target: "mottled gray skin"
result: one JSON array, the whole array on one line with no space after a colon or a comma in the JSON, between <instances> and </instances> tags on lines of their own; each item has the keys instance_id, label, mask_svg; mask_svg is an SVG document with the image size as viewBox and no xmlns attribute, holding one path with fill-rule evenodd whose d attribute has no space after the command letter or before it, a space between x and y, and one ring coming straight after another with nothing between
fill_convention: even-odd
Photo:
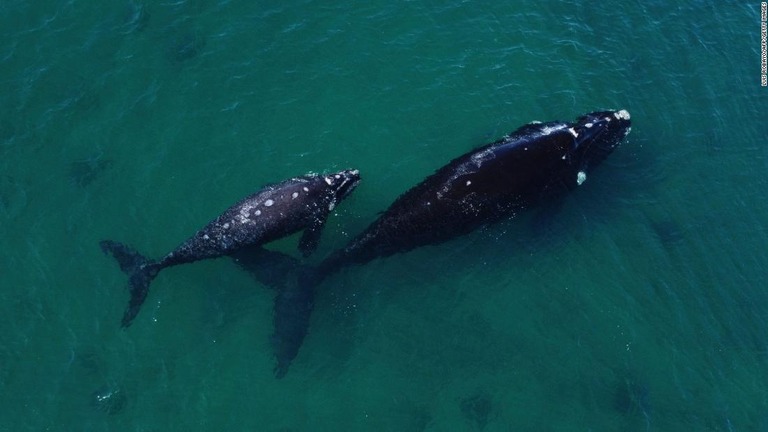
<instances>
[{"instance_id":1,"label":"mottled gray skin","mask_svg":"<svg viewBox=\"0 0 768 432\"><path fill-rule=\"evenodd\" d=\"M233 205L160 260L150 261L129 247L117 242L107 240L100 243L103 250L116 258L122 270L129 274L130 280L131 299L122 321L123 326L129 326L148 294L149 285L160 270L168 267L200 260L230 255L245 248L261 245L292 234L304 230L298 246L305 256L309 255L317 246L322 229L329 212L342 200L352 192L360 180L359 172L355 170L346 170L334 174L322 175L306 175L268 186Z\"/></svg>"},{"instance_id":2,"label":"mottled gray skin","mask_svg":"<svg viewBox=\"0 0 768 432\"><path fill-rule=\"evenodd\" d=\"M268 243L299 231L305 230L298 247L306 257L316 248L322 227L329 213L356 185L360 178L356 171L346 171L325 176L311 175L295 178L269 186L245 198L229 208L158 262L159 266L164 267L227 255L244 247Z\"/></svg>"}]
</instances>

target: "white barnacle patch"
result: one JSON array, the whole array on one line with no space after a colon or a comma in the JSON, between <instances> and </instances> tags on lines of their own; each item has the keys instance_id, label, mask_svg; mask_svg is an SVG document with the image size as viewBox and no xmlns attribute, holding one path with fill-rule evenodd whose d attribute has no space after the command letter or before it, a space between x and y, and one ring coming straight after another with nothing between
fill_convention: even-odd
<instances>
[{"instance_id":1,"label":"white barnacle patch","mask_svg":"<svg viewBox=\"0 0 768 432\"><path fill-rule=\"evenodd\" d=\"M556 132L564 128L568 125L564 124L556 124L552 125L546 126L542 128L541 133L544 135L548 135L552 133L552 132Z\"/></svg>"},{"instance_id":2,"label":"white barnacle patch","mask_svg":"<svg viewBox=\"0 0 768 432\"><path fill-rule=\"evenodd\" d=\"M265 206L268 207L272 206L274 203L275 202L271 199L267 199L264 203Z\"/></svg>"},{"instance_id":3,"label":"white barnacle patch","mask_svg":"<svg viewBox=\"0 0 768 432\"><path fill-rule=\"evenodd\" d=\"M466 186L470 186L472 182L468 180L466 183Z\"/></svg>"},{"instance_id":4,"label":"white barnacle patch","mask_svg":"<svg viewBox=\"0 0 768 432\"><path fill-rule=\"evenodd\" d=\"M303 191L305 192L309 192L309 189L305 186L304 188L303 186Z\"/></svg>"},{"instance_id":5,"label":"white barnacle patch","mask_svg":"<svg viewBox=\"0 0 768 432\"><path fill-rule=\"evenodd\" d=\"M566 155L564 154L561 158L562 160L566 160Z\"/></svg>"},{"instance_id":6,"label":"white barnacle patch","mask_svg":"<svg viewBox=\"0 0 768 432\"><path fill-rule=\"evenodd\" d=\"M618 119L630 120L630 114L625 110L623 109L619 111L614 113L614 116Z\"/></svg>"},{"instance_id":7,"label":"white barnacle patch","mask_svg":"<svg viewBox=\"0 0 768 432\"><path fill-rule=\"evenodd\" d=\"M227 221L226 223L224 223L222 227L225 229L229 229L230 225Z\"/></svg>"},{"instance_id":8,"label":"white barnacle patch","mask_svg":"<svg viewBox=\"0 0 768 432\"><path fill-rule=\"evenodd\" d=\"M333 183L332 179L328 177L324 177L325 182L329 185L331 185Z\"/></svg>"},{"instance_id":9,"label":"white barnacle patch","mask_svg":"<svg viewBox=\"0 0 768 432\"><path fill-rule=\"evenodd\" d=\"M585 126L587 128L591 128L593 125L593 123L589 122L590 123L586 123Z\"/></svg>"},{"instance_id":10,"label":"white barnacle patch","mask_svg":"<svg viewBox=\"0 0 768 432\"><path fill-rule=\"evenodd\" d=\"M577 185L579 185L583 184L587 177L585 172L581 171L580 170L577 174L577 180L576 178Z\"/></svg>"},{"instance_id":11,"label":"white barnacle patch","mask_svg":"<svg viewBox=\"0 0 768 432\"><path fill-rule=\"evenodd\" d=\"M335 208L335 202L333 201L331 201L328 207L328 210L331 211Z\"/></svg>"},{"instance_id":12,"label":"white barnacle patch","mask_svg":"<svg viewBox=\"0 0 768 432\"><path fill-rule=\"evenodd\" d=\"M296 199L298 196L299 195L298 192L293 192L292 195L292 199Z\"/></svg>"},{"instance_id":13,"label":"white barnacle patch","mask_svg":"<svg viewBox=\"0 0 768 432\"><path fill-rule=\"evenodd\" d=\"M256 210L254 213L255 216L257 216L261 215L262 211L261 213L261 210Z\"/></svg>"},{"instance_id":14,"label":"white barnacle patch","mask_svg":"<svg viewBox=\"0 0 768 432\"><path fill-rule=\"evenodd\" d=\"M246 204L241 208L238 216L241 222L242 223L243 223L248 219L250 212L254 207L254 206L250 204Z\"/></svg>"},{"instance_id":15,"label":"white barnacle patch","mask_svg":"<svg viewBox=\"0 0 768 432\"><path fill-rule=\"evenodd\" d=\"M569 127L571 128L568 128L568 132L572 134L575 138L578 137L578 134L573 127Z\"/></svg>"},{"instance_id":16,"label":"white barnacle patch","mask_svg":"<svg viewBox=\"0 0 768 432\"><path fill-rule=\"evenodd\" d=\"M204 240L208 240L211 238L206 234L204 234L203 237Z\"/></svg>"},{"instance_id":17,"label":"white barnacle patch","mask_svg":"<svg viewBox=\"0 0 768 432\"><path fill-rule=\"evenodd\" d=\"M338 174L337 173L334 177L337 179L339 179L342 177Z\"/></svg>"}]
</instances>

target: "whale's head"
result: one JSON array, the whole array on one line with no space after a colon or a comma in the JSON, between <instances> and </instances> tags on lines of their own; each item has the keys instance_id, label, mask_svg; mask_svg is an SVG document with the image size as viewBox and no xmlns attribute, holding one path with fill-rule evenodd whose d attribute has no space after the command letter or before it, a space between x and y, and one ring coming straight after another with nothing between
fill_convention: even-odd
<instances>
[{"instance_id":1,"label":"whale's head","mask_svg":"<svg viewBox=\"0 0 768 432\"><path fill-rule=\"evenodd\" d=\"M357 169L351 169L345 170L336 173L325 175L325 179L333 193L335 202L339 202L351 194L351 193L357 186L361 180L359 172Z\"/></svg>"},{"instance_id":2,"label":"whale's head","mask_svg":"<svg viewBox=\"0 0 768 432\"><path fill-rule=\"evenodd\" d=\"M582 171L594 167L599 164L612 152L617 148L630 131L631 127L630 115L628 111L622 110L599 111L586 114L578 118L571 128L575 137L575 151Z\"/></svg>"}]
</instances>

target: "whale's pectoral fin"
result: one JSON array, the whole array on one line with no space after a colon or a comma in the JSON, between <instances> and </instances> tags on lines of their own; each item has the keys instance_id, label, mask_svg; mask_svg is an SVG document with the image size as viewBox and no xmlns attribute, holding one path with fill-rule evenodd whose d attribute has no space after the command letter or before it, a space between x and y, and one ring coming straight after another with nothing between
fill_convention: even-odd
<instances>
[{"instance_id":1,"label":"whale's pectoral fin","mask_svg":"<svg viewBox=\"0 0 768 432\"><path fill-rule=\"evenodd\" d=\"M259 245L242 249L232 254L231 257L236 263L248 272L260 283L276 289L283 289L286 285L291 274L297 272L300 268L300 263L298 259L280 252L268 250Z\"/></svg>"},{"instance_id":2,"label":"whale's pectoral fin","mask_svg":"<svg viewBox=\"0 0 768 432\"><path fill-rule=\"evenodd\" d=\"M299 241L298 247L303 256L306 257L312 254L316 249L319 243L324 225L328 215L323 215L320 217L316 218L312 225L305 229Z\"/></svg>"}]
</instances>

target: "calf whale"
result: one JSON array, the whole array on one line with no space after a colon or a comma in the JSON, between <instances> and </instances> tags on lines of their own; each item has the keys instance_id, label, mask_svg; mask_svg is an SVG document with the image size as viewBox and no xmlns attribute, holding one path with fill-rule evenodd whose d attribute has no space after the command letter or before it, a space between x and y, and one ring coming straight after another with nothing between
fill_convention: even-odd
<instances>
[{"instance_id":1,"label":"calf whale","mask_svg":"<svg viewBox=\"0 0 768 432\"><path fill-rule=\"evenodd\" d=\"M345 266L363 264L375 259L409 251L424 245L435 245L469 233L483 226L514 217L519 213L557 196L561 196L583 184L589 173L616 149L630 130L630 115L625 109L587 113L572 122L534 122L523 126L503 138L454 159L397 198L378 218L344 247L330 255L313 270L306 270L300 279L299 290L290 293L297 303L293 308L275 308L286 316L275 316L275 323L286 322L280 327L291 331L283 337L284 344L293 344L278 351L276 373L284 374L306 335L309 318L312 309L315 287L325 279Z\"/></svg>"},{"instance_id":2,"label":"calf whale","mask_svg":"<svg viewBox=\"0 0 768 432\"><path fill-rule=\"evenodd\" d=\"M99 243L103 251L115 257L121 269L129 275L130 301L122 319L122 327L128 327L137 314L148 293L150 283L163 268L205 259L232 255L238 251L264 244L303 230L303 234L299 242L299 249L307 257L317 246L323 226L331 210L356 188L360 180L359 172L355 170L345 170L333 174L321 175L313 174L297 177L278 183L269 185L239 201L159 260L150 260L128 246L108 239Z\"/></svg>"}]
</instances>

